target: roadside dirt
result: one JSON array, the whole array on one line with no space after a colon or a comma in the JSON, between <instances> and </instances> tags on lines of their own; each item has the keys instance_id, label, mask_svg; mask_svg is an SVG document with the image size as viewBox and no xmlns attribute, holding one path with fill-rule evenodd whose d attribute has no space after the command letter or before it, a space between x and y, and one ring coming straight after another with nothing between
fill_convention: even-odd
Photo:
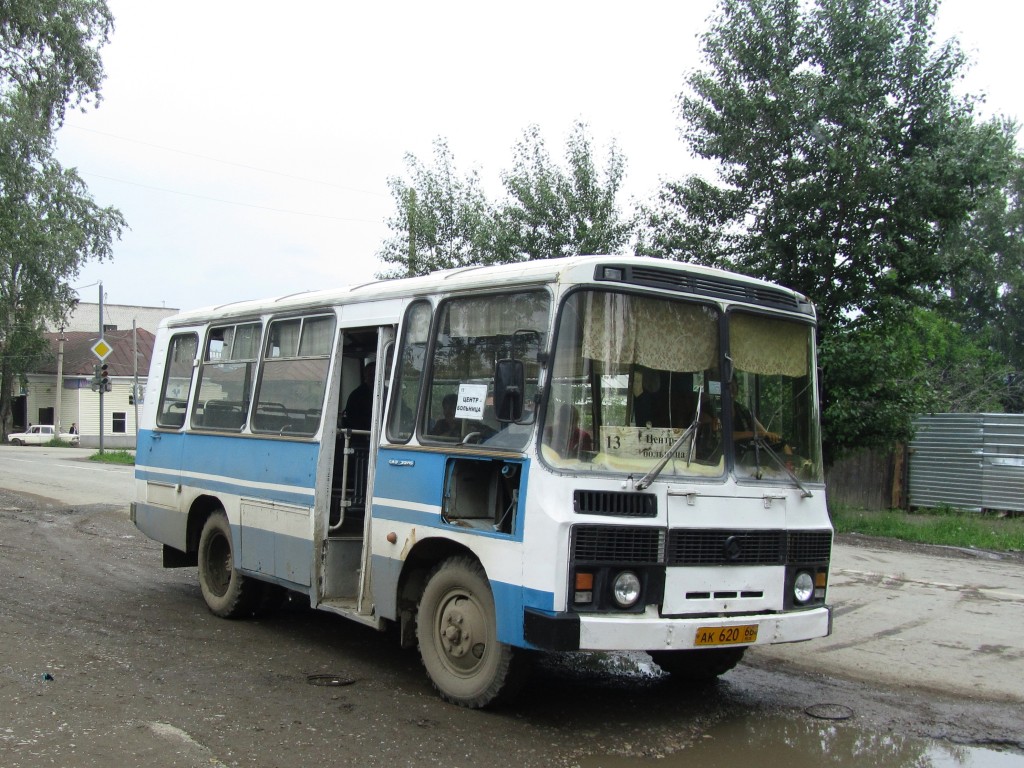
<instances>
[{"instance_id":1,"label":"roadside dirt","mask_svg":"<svg viewBox=\"0 0 1024 768\"><path fill-rule=\"evenodd\" d=\"M802 716L809 705L840 704L850 709L855 727L878 733L995 747L1024 753L1024 703L996 703L899 689L898 670L892 670L893 688L884 689L817 673L795 672L755 654L717 684L701 690L681 690L642 654L614 657L544 656L521 702L496 712L472 712L445 704L434 694L415 653L400 650L396 638L292 603L264 619L235 622L215 618L205 610L193 569L163 570L159 547L136 532L122 508L106 506L66 507L42 499L0 491L0 581L5 587L0 606L0 763L8 768L44 766L288 766L321 764L363 766L577 766L595 755L654 758L674 754L701 740L709 729L732 717Z\"/></svg>"}]
</instances>

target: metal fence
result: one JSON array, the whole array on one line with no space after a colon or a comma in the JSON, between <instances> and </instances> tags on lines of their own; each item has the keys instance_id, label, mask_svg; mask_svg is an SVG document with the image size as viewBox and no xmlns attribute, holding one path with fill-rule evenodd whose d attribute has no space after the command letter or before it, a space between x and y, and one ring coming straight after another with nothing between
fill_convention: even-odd
<instances>
[{"instance_id":1,"label":"metal fence","mask_svg":"<svg viewBox=\"0 0 1024 768\"><path fill-rule=\"evenodd\" d=\"M934 507L945 506L974 511L991 510L1024 511L1024 414L934 414L915 418L915 436L910 446L909 467L909 506L914 507Z\"/></svg>"}]
</instances>

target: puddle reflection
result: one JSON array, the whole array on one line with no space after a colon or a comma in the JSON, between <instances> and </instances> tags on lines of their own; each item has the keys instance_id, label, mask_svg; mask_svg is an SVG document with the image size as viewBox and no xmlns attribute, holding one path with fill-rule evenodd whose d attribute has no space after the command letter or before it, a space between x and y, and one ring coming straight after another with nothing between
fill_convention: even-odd
<instances>
[{"instance_id":1,"label":"puddle reflection","mask_svg":"<svg viewBox=\"0 0 1024 768\"><path fill-rule=\"evenodd\" d=\"M692 768L695 764L705 768L733 768L737 766L766 764L784 765L788 768L816 768L826 765L847 768L1024 768L1024 756L980 748L943 744L886 733L880 734L858 729L855 725L802 718L751 716L718 723L696 738L693 743L674 753L656 757L635 757L625 754L587 757L579 761L580 768L643 768L656 765L660 768Z\"/></svg>"}]
</instances>

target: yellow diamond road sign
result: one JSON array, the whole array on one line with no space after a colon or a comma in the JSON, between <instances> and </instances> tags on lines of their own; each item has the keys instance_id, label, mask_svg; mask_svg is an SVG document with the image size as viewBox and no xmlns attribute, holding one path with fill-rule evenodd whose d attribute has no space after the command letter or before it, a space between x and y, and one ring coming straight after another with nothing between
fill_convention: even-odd
<instances>
[{"instance_id":1,"label":"yellow diamond road sign","mask_svg":"<svg viewBox=\"0 0 1024 768\"><path fill-rule=\"evenodd\" d=\"M91 350L96 357L102 362L113 350L113 349L105 340L101 338L91 347Z\"/></svg>"}]
</instances>

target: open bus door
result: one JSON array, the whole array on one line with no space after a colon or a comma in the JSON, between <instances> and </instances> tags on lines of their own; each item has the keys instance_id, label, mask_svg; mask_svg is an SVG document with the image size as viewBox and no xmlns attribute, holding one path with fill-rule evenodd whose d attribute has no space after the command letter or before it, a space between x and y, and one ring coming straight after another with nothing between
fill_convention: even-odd
<instances>
[{"instance_id":1,"label":"open bus door","mask_svg":"<svg viewBox=\"0 0 1024 768\"><path fill-rule=\"evenodd\" d=\"M329 468L330 483L327 529L323 541L322 575L320 601L327 606L352 617L367 620L372 612L373 602L370 591L370 560L371 520L370 509L376 454L382 422L395 330L390 326L347 329L342 332L341 349L336 361L336 420L324 432L322 467Z\"/></svg>"}]
</instances>

